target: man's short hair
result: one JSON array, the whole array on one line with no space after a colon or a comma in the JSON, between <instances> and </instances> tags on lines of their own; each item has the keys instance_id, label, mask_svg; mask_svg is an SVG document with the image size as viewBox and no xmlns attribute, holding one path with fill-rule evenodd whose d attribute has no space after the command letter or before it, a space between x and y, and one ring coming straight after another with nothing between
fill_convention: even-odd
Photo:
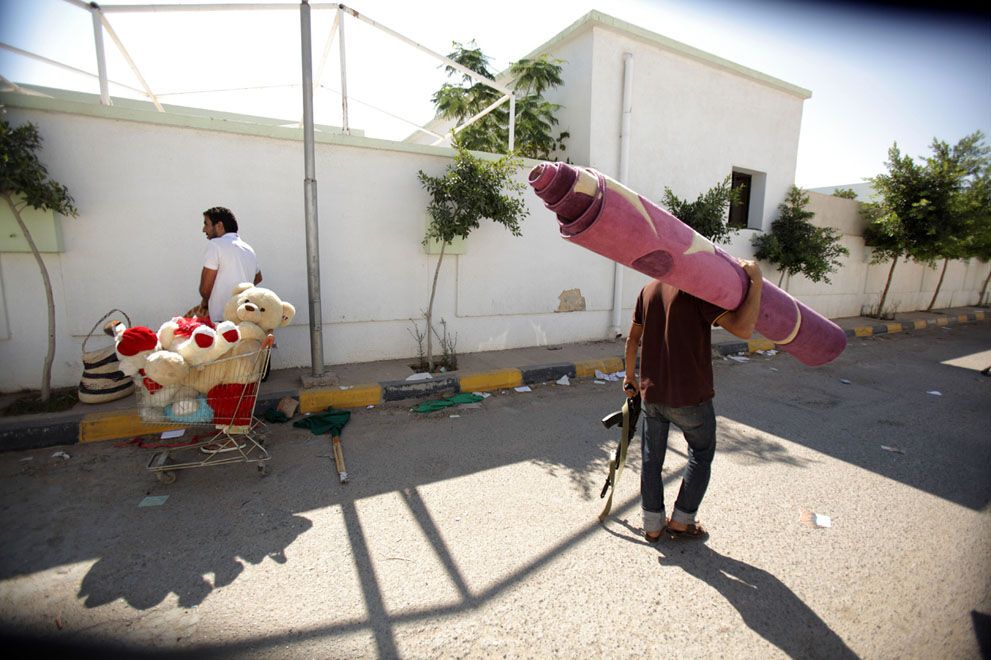
<instances>
[{"instance_id":1,"label":"man's short hair","mask_svg":"<svg viewBox=\"0 0 991 660\"><path fill-rule=\"evenodd\" d=\"M219 223L224 226L225 233L236 233L238 230L238 225L235 217L232 211L226 207L216 206L204 211L203 215L209 218L211 222L215 224Z\"/></svg>"}]
</instances>

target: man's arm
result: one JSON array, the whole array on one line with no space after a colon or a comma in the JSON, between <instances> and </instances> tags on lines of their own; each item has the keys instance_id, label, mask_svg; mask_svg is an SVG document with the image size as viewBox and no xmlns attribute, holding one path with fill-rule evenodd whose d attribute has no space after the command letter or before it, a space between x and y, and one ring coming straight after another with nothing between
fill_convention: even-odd
<instances>
[{"instance_id":1,"label":"man's arm","mask_svg":"<svg viewBox=\"0 0 991 660\"><path fill-rule=\"evenodd\" d=\"M759 266L755 261L740 260L740 264L750 279L750 285L745 299L737 309L723 314L714 322L741 339L749 339L753 333L759 314L760 302L762 290L763 280Z\"/></svg>"},{"instance_id":2,"label":"man's arm","mask_svg":"<svg viewBox=\"0 0 991 660\"><path fill-rule=\"evenodd\" d=\"M256 273L252 284L256 285L260 284L263 278L260 268Z\"/></svg>"},{"instance_id":3,"label":"man's arm","mask_svg":"<svg viewBox=\"0 0 991 660\"><path fill-rule=\"evenodd\" d=\"M638 351L643 333L643 326L636 323L632 323L627 337L625 351L625 359L626 371L623 383L624 392L628 397L636 394L639 390L639 384L636 379L635 368Z\"/></svg>"},{"instance_id":4,"label":"man's arm","mask_svg":"<svg viewBox=\"0 0 991 660\"><path fill-rule=\"evenodd\" d=\"M201 277L199 286L199 290L202 300L202 306L208 309L209 303L209 299L213 289L218 271L217 270L204 267L201 272Z\"/></svg>"}]
</instances>

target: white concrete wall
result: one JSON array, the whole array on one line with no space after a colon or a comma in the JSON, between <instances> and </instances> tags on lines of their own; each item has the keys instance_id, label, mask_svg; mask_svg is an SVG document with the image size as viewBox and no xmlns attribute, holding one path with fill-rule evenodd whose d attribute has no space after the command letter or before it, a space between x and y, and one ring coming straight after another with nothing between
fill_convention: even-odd
<instances>
[{"instance_id":1,"label":"white concrete wall","mask_svg":"<svg viewBox=\"0 0 991 660\"><path fill-rule=\"evenodd\" d=\"M71 385L79 381L82 338L105 312L116 307L128 313L135 324L154 327L195 303L205 239L200 231L203 210L218 203L231 207L239 218L242 236L257 249L266 285L297 306L295 323L278 332L279 348L273 357L275 368L310 364L302 179L301 141L11 107L7 116L15 125L29 120L38 126L45 144L42 156L53 178L68 186L81 213L77 219L62 219L66 252L44 256L55 288L58 350L52 376L56 385ZM436 257L426 254L420 244L425 227L427 198L417 179L418 169L440 176L450 162L451 151L413 147L394 150L370 140L339 138L340 144L317 144L324 358L330 364L414 356L417 348L408 330L427 304ZM611 267L594 254L573 248L557 237L555 220L527 188L529 214L520 239L493 223L485 224L467 240L466 255L445 257L433 312L457 335L457 351L466 352L601 338L611 298ZM0 254L0 292L10 333L0 336L0 391L37 387L47 343L42 280L31 254ZM579 287L590 311L557 313L561 291ZM525 182L529 165L517 175ZM114 109L93 111L112 116Z\"/></svg>"},{"instance_id":2,"label":"white concrete wall","mask_svg":"<svg viewBox=\"0 0 991 660\"><path fill-rule=\"evenodd\" d=\"M302 188L302 146L299 140L183 126L180 118L89 107L84 113L11 106L7 111L11 123L35 122L44 138L43 158L53 178L69 186L81 214L75 219L62 219L66 252L44 256L55 290L58 350L52 374L55 386L75 385L80 375L82 338L105 312L116 307L128 312L135 324L154 327L194 304L205 241L200 231L203 209L220 203L233 209L242 223L242 236L257 249L267 285L298 307L295 323L279 331L274 367L307 366L310 359ZM416 346L408 330L426 305L436 260L421 248L427 198L416 177L418 169L439 176L450 162L451 151L337 136L317 144L323 333L326 363L335 364L415 356ZM435 306L435 317L447 319L461 353L604 338L609 325L614 264L559 239L554 218L529 191L526 198L530 213L519 239L489 221L469 237L465 255L444 258ZM30 253L0 253L0 295L7 332L0 332L0 392L38 387L46 345L46 318L41 277ZM786 285L796 295L829 317L855 315L877 299L887 274L886 265L870 266L860 236L843 236L852 254L830 288L795 278ZM900 311L926 307L939 271L899 263L890 298ZM974 261L950 265L937 306L973 304L990 265ZM645 277L627 269L624 282L623 326ZM577 287L586 299L586 311L558 313L559 294ZM728 249L741 257L752 254L747 230ZM826 197L820 204L856 204ZM838 226L853 226L853 219L838 217Z\"/></svg>"},{"instance_id":3,"label":"white concrete wall","mask_svg":"<svg viewBox=\"0 0 991 660\"><path fill-rule=\"evenodd\" d=\"M851 253L841 260L843 265L830 276L830 284L812 282L803 276L785 278L783 285L787 291L826 316L832 318L861 315L872 312L877 307L891 268L891 261L871 265L871 249L864 244L863 236L864 222L859 212L860 202L811 192L809 209L816 214L812 221L816 225L833 227L841 233L841 242ZM942 261L932 268L902 258L897 263L885 305L886 311L904 312L926 309L934 295L942 266ZM950 261L934 309L978 304L981 287L991 268L991 264L972 259ZM778 273L766 262L763 266L767 280L778 283Z\"/></svg>"}]
</instances>

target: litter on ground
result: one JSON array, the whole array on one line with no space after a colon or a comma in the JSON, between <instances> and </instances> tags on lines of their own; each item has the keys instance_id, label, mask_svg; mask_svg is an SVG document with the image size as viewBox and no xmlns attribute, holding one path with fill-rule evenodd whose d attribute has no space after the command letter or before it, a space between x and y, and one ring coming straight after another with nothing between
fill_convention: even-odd
<instances>
[{"instance_id":1,"label":"litter on ground","mask_svg":"<svg viewBox=\"0 0 991 660\"><path fill-rule=\"evenodd\" d=\"M167 495L163 495L161 496L148 496L141 500L138 507L150 507L159 506L163 505L169 496Z\"/></svg>"},{"instance_id":2,"label":"litter on ground","mask_svg":"<svg viewBox=\"0 0 991 660\"><path fill-rule=\"evenodd\" d=\"M900 448L895 446L881 445L881 448L886 451L893 452L891 453L905 454L904 450Z\"/></svg>"},{"instance_id":3,"label":"litter on ground","mask_svg":"<svg viewBox=\"0 0 991 660\"><path fill-rule=\"evenodd\" d=\"M831 528L831 518L826 515L817 513L803 509L800 516L800 521L807 526L814 529L817 528Z\"/></svg>"},{"instance_id":4,"label":"litter on ground","mask_svg":"<svg viewBox=\"0 0 991 660\"><path fill-rule=\"evenodd\" d=\"M166 431L161 434L161 439L172 439L180 437L184 435L186 429L173 429L175 430Z\"/></svg>"},{"instance_id":5,"label":"litter on ground","mask_svg":"<svg viewBox=\"0 0 991 660\"><path fill-rule=\"evenodd\" d=\"M530 392L532 391L530 387L525 385L523 386L516 387L513 389L517 392Z\"/></svg>"},{"instance_id":6,"label":"litter on ground","mask_svg":"<svg viewBox=\"0 0 991 660\"><path fill-rule=\"evenodd\" d=\"M934 390L930 391L927 391L927 395L928 394L936 396L942 396L942 393L939 391Z\"/></svg>"},{"instance_id":7,"label":"litter on ground","mask_svg":"<svg viewBox=\"0 0 991 660\"><path fill-rule=\"evenodd\" d=\"M412 374L405 379L407 381L416 381L432 379L432 375L428 372L420 372Z\"/></svg>"},{"instance_id":8,"label":"litter on ground","mask_svg":"<svg viewBox=\"0 0 991 660\"><path fill-rule=\"evenodd\" d=\"M414 412L423 413L433 412L445 408L470 403L475 403L484 399L483 397L468 393L460 393L441 400L431 400L425 401L410 409Z\"/></svg>"},{"instance_id":9,"label":"litter on ground","mask_svg":"<svg viewBox=\"0 0 991 660\"><path fill-rule=\"evenodd\" d=\"M747 362L751 359L749 358L744 356L734 355L729 355L731 356L726 356L730 359L741 363Z\"/></svg>"},{"instance_id":10,"label":"litter on ground","mask_svg":"<svg viewBox=\"0 0 991 660\"><path fill-rule=\"evenodd\" d=\"M557 384L566 386L570 385L570 381L569 376L566 374L559 379L555 381Z\"/></svg>"}]
</instances>

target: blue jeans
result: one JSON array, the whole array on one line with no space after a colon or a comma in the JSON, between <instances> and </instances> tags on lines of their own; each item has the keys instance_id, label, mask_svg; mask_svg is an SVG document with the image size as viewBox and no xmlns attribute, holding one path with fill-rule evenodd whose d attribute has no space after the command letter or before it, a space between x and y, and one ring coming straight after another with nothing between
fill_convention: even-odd
<instances>
[{"instance_id":1,"label":"blue jeans","mask_svg":"<svg viewBox=\"0 0 991 660\"><path fill-rule=\"evenodd\" d=\"M689 458L671 519L676 522L687 524L695 524L697 512L708 486L716 444L715 430L716 426L712 399L697 406L680 407L676 408L645 402L643 408L646 419L646 428L641 441L642 462L641 491L644 531L653 533L661 530L665 524L665 510L662 471L666 453L669 429L672 423L681 429L687 441Z\"/></svg>"}]
</instances>

